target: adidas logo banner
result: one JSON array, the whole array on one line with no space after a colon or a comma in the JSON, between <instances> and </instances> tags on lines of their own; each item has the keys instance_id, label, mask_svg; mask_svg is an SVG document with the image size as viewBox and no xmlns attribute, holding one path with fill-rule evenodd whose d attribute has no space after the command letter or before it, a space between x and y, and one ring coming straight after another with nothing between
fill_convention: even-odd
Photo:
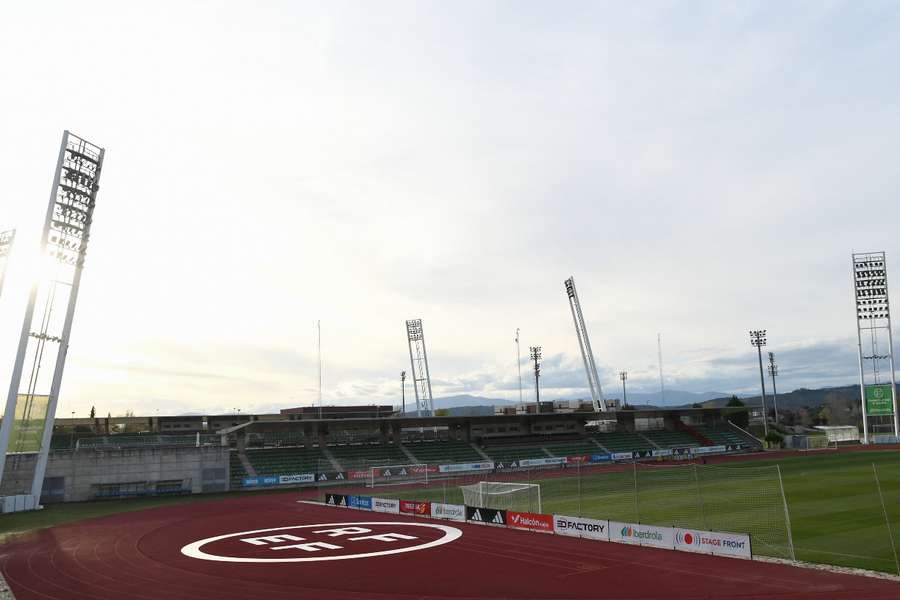
<instances>
[{"instance_id":1,"label":"adidas logo banner","mask_svg":"<svg viewBox=\"0 0 900 600\"><path fill-rule=\"evenodd\" d=\"M466 506L466 520L476 523L505 526L507 522L507 511L503 510L488 508Z\"/></svg>"},{"instance_id":2,"label":"adidas logo banner","mask_svg":"<svg viewBox=\"0 0 900 600\"><path fill-rule=\"evenodd\" d=\"M346 507L347 505L347 496L340 494L325 494L325 503L326 505Z\"/></svg>"}]
</instances>

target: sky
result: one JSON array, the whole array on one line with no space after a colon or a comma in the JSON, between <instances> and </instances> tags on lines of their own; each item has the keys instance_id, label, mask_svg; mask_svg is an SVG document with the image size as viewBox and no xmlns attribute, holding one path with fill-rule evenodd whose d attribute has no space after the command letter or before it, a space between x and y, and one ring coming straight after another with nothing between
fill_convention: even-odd
<instances>
[{"instance_id":1,"label":"sky","mask_svg":"<svg viewBox=\"0 0 900 600\"><path fill-rule=\"evenodd\" d=\"M0 5L0 230L16 226L19 234L0 308L0 376L8 382L28 283L29 257L38 243L61 134L66 128L107 150L58 411L59 415L98 413L264 412L317 402L316 322L321 319L325 403L400 402L400 370L410 370L404 320L423 318L434 394L518 398L516 328L520 328L525 397L532 397L527 347L543 346L542 399L587 397L586 381L563 282L574 275L606 395L618 396L618 371L628 370L630 391L658 390L657 333L661 334L666 388L697 392L756 393L760 376L748 329L764 329L780 367L779 390L854 383L857 369L850 267L851 251L885 250L889 266L900 259L899 80L900 5L893 2L476 2L8 2Z\"/></svg>"}]
</instances>

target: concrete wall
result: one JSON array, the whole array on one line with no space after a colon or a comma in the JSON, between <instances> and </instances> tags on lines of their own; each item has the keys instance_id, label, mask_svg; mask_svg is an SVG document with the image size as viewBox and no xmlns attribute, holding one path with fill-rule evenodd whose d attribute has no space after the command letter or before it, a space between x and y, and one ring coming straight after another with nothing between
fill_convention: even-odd
<instances>
[{"instance_id":1,"label":"concrete wall","mask_svg":"<svg viewBox=\"0 0 900 600\"><path fill-rule=\"evenodd\" d=\"M144 493L153 493L158 482L171 482L170 487L178 487L179 480L183 489L195 493L228 491L229 459L228 448L216 447L130 449L106 451L82 450L75 452L51 452L45 476L43 502L82 501L95 499L102 489L114 490L116 484L131 484L130 489L142 489ZM19 467L11 469L16 458L11 456L7 458L7 471L0 494L8 493L27 482L30 486L30 475L33 465L33 457L19 457ZM123 486L121 495L126 495L127 488Z\"/></svg>"}]
</instances>

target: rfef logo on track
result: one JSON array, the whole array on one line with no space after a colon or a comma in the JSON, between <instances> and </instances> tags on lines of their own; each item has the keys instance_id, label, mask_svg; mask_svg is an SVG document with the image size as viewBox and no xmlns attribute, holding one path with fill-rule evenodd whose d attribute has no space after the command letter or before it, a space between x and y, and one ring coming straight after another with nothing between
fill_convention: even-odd
<instances>
[{"instance_id":1,"label":"rfef logo on track","mask_svg":"<svg viewBox=\"0 0 900 600\"><path fill-rule=\"evenodd\" d=\"M270 563L330 561L372 557L418 551L449 543L459 538L463 533L455 527L428 523L386 522L347 522L289 526L232 533L211 537L188 544L180 550L183 555L196 559L221 562Z\"/></svg>"}]
</instances>

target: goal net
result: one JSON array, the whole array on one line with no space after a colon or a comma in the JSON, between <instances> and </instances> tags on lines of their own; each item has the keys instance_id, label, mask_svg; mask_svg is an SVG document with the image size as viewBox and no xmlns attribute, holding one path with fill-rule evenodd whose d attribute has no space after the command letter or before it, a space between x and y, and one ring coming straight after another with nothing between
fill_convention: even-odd
<instances>
[{"instance_id":1,"label":"goal net","mask_svg":"<svg viewBox=\"0 0 900 600\"><path fill-rule=\"evenodd\" d=\"M369 476L367 482L367 487L373 487L383 485L422 484L427 485L428 481L428 466L425 464L408 464L404 465L396 465L374 466L369 468Z\"/></svg>"},{"instance_id":2,"label":"goal net","mask_svg":"<svg viewBox=\"0 0 900 600\"><path fill-rule=\"evenodd\" d=\"M526 512L542 512L541 501L541 492L539 484L511 482L497 482L481 481L477 483L460 487L463 495L464 503L469 506Z\"/></svg>"},{"instance_id":3,"label":"goal net","mask_svg":"<svg viewBox=\"0 0 900 600\"><path fill-rule=\"evenodd\" d=\"M801 450L813 450L836 449L837 443L833 441L826 435L816 435L814 436L804 436L801 441Z\"/></svg>"}]
</instances>

